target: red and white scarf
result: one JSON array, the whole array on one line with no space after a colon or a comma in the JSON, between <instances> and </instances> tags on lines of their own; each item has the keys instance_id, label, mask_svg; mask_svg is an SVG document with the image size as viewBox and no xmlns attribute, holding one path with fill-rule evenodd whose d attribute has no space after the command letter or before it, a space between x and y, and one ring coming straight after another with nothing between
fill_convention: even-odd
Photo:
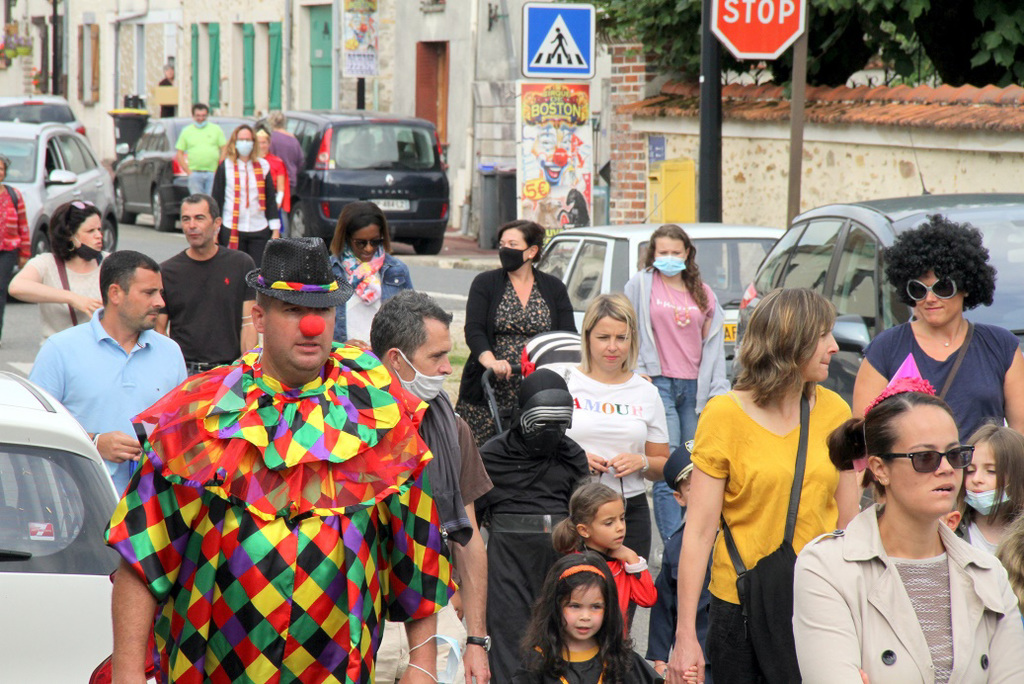
<instances>
[{"instance_id":1,"label":"red and white scarf","mask_svg":"<svg viewBox=\"0 0 1024 684\"><path fill-rule=\"evenodd\" d=\"M238 249L239 241L238 229L240 213L244 203L245 210L249 211L249 192L250 168L256 184L260 215L265 215L266 187L266 171L261 160L251 160L247 162L239 160L233 163L225 160L225 170L230 169L233 176L233 187L231 230L228 248L233 249Z\"/></svg>"}]
</instances>

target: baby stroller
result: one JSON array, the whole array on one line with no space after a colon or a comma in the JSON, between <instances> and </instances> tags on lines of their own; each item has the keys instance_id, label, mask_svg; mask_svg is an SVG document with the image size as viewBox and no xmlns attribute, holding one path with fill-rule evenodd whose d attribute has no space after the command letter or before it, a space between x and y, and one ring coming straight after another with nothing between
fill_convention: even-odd
<instances>
[{"instance_id":1,"label":"baby stroller","mask_svg":"<svg viewBox=\"0 0 1024 684\"><path fill-rule=\"evenodd\" d=\"M549 331L537 335L529 339L523 348L520 363L512 365L512 373L525 377L540 368L547 368L562 375L568 367L579 365L581 358L581 342L579 334L562 331ZM508 428L511 417L510 410L501 409L498 405L492 384L494 374L492 370L486 369L481 379L484 395L499 434Z\"/></svg>"}]
</instances>

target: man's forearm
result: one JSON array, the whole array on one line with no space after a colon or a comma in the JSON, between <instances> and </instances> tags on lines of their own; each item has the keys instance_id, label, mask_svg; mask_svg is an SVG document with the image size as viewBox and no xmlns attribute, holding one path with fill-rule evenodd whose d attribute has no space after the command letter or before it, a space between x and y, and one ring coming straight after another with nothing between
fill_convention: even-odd
<instances>
[{"instance_id":1,"label":"man's forearm","mask_svg":"<svg viewBox=\"0 0 1024 684\"><path fill-rule=\"evenodd\" d=\"M437 654L436 643L433 637L436 633L436 614L427 617L406 622L407 635L410 649L409 662L426 670L436 677L436 660Z\"/></svg>"},{"instance_id":2,"label":"man's forearm","mask_svg":"<svg viewBox=\"0 0 1024 684\"><path fill-rule=\"evenodd\" d=\"M131 567L123 559L114 579L112 596L113 642L112 671L114 684L145 681L146 650L157 604L156 599Z\"/></svg>"}]
</instances>

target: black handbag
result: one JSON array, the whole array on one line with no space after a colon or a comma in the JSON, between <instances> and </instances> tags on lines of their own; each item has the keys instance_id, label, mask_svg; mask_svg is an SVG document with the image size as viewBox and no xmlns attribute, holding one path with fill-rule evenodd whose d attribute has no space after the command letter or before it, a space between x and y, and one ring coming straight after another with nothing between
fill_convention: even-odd
<instances>
[{"instance_id":1,"label":"black handbag","mask_svg":"<svg viewBox=\"0 0 1024 684\"><path fill-rule=\"evenodd\" d=\"M808 438L809 403L806 397L801 397L799 445L783 541L775 551L757 561L754 567L747 569L740 556L723 516L722 527L728 552L737 572L736 584L745 621L760 668L770 684L792 684L801 682L792 625L794 597L794 574L796 555L792 543L805 470Z\"/></svg>"}]
</instances>

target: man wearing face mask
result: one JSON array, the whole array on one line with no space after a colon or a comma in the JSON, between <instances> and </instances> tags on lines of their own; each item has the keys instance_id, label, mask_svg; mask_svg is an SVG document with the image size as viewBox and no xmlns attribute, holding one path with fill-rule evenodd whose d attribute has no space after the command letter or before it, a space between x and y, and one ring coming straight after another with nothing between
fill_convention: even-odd
<instances>
[{"instance_id":1,"label":"man wearing face mask","mask_svg":"<svg viewBox=\"0 0 1024 684\"><path fill-rule=\"evenodd\" d=\"M189 194L203 193L208 195L212 192L214 173L223 154L227 142L223 131L218 124L208 121L209 109L205 103L197 103L192 106L193 123L183 129L176 143L176 162L188 176L188 186Z\"/></svg>"},{"instance_id":2,"label":"man wearing face mask","mask_svg":"<svg viewBox=\"0 0 1024 684\"><path fill-rule=\"evenodd\" d=\"M492 488L469 427L455 412L442 384L452 371L448 356L451 349L449 326L453 317L425 293L404 289L383 303L370 326L370 341L373 352L402 387L428 405L419 432L434 456L424 471L429 481L444 532L453 554L460 589L449 606L438 614L437 628L440 635L452 637L465 647L464 676L467 683L485 684L491 679L487 655L492 640L487 636L485 610L487 595L487 555L476 521L474 502ZM402 675L410 648L401 623L387 623L377 655L376 683L394 684ZM438 644L438 672L444 672L449 649ZM466 627L460 620L464 612Z\"/></svg>"},{"instance_id":3,"label":"man wearing face mask","mask_svg":"<svg viewBox=\"0 0 1024 684\"><path fill-rule=\"evenodd\" d=\"M585 451L565 434L572 422L573 399L563 378L551 370L540 368L522 381L510 429L494 437L481 447L481 454L494 488L476 502L479 515L489 529L488 554L488 585L502 589L488 593L488 629L494 643L490 656L494 681L510 682L521 661L518 645L529 621L531 606L540 592L545 575L558 556L552 545L551 532L554 526L568 515L568 501L579 483L587 479L589 468Z\"/></svg>"}]
</instances>

